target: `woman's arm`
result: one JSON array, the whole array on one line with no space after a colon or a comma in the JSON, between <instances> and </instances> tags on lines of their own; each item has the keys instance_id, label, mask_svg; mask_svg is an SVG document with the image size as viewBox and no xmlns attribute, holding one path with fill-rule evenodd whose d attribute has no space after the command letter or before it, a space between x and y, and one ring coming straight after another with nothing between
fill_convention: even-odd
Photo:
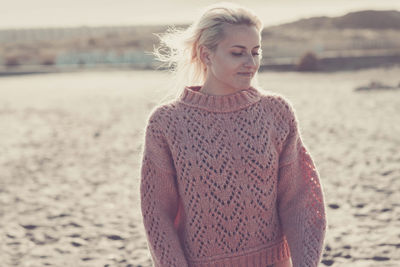
<instances>
[{"instance_id":1,"label":"woman's arm","mask_svg":"<svg viewBox=\"0 0 400 267\"><path fill-rule=\"evenodd\" d=\"M286 110L289 116L290 132L285 141L279 160L278 199L278 209L282 227L290 248L291 256L294 267L310 267L317 266L320 261L322 252L326 228L326 217L323 191L320 181L318 172L312 159L301 139L296 118L293 110L290 105L286 105Z\"/></svg>"},{"instance_id":2,"label":"woman's arm","mask_svg":"<svg viewBox=\"0 0 400 267\"><path fill-rule=\"evenodd\" d=\"M184 267L188 265L178 237L174 222L178 209L178 203L179 199L176 182L176 174L170 151L167 143L158 124L156 112L151 115L146 128L143 154L141 170L141 179L140 190L142 215L149 247L154 263L156 267Z\"/></svg>"}]
</instances>

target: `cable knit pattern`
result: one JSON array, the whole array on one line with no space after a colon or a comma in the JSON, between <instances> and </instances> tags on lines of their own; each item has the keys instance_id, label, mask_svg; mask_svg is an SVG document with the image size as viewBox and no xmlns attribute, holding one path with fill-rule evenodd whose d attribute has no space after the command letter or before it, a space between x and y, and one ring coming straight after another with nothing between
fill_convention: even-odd
<instances>
[{"instance_id":1,"label":"cable knit pattern","mask_svg":"<svg viewBox=\"0 0 400 267\"><path fill-rule=\"evenodd\" d=\"M232 94L214 96L199 92L200 87L186 87L180 97L171 102L157 107L150 114L146 128L141 169L141 183L140 187L142 215L149 247L155 267L203 267L230 266L263 267L291 258L294 267L317 266L321 257L326 226L326 219L323 192L313 160L302 142L293 108L285 98L277 94L264 94L252 87Z\"/></svg>"}]
</instances>

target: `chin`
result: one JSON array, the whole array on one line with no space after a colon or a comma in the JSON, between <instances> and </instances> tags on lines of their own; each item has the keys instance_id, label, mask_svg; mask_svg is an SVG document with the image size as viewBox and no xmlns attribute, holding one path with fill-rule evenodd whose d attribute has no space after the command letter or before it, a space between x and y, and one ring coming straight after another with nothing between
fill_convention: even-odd
<instances>
[{"instance_id":1,"label":"chin","mask_svg":"<svg viewBox=\"0 0 400 267\"><path fill-rule=\"evenodd\" d=\"M241 80L243 81L238 81L227 83L228 86L234 89L236 90L234 91L244 90L249 88L250 86L251 88L251 80L245 81Z\"/></svg>"}]
</instances>

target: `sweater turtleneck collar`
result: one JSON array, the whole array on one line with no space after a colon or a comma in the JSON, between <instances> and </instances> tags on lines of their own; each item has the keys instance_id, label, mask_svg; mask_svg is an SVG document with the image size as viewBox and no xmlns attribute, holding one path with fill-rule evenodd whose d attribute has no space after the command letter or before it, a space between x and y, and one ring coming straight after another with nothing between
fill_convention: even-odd
<instances>
[{"instance_id":1,"label":"sweater turtleneck collar","mask_svg":"<svg viewBox=\"0 0 400 267\"><path fill-rule=\"evenodd\" d=\"M252 87L238 91L234 93L223 95L212 95L200 92L201 86L186 86L183 91L178 100L187 105L204 109L209 111L216 112L229 112L242 109L255 103L260 100L261 96L259 91Z\"/></svg>"}]
</instances>

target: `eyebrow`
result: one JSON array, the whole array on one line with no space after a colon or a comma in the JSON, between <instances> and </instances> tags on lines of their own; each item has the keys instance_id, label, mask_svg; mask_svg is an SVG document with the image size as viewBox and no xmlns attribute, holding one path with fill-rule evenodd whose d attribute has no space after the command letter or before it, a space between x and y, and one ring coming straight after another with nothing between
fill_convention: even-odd
<instances>
[{"instance_id":1,"label":"eyebrow","mask_svg":"<svg viewBox=\"0 0 400 267\"><path fill-rule=\"evenodd\" d=\"M236 47L244 49L246 49L246 47L241 45L234 45L231 47ZM253 47L253 49L256 48L260 48L260 45Z\"/></svg>"}]
</instances>

